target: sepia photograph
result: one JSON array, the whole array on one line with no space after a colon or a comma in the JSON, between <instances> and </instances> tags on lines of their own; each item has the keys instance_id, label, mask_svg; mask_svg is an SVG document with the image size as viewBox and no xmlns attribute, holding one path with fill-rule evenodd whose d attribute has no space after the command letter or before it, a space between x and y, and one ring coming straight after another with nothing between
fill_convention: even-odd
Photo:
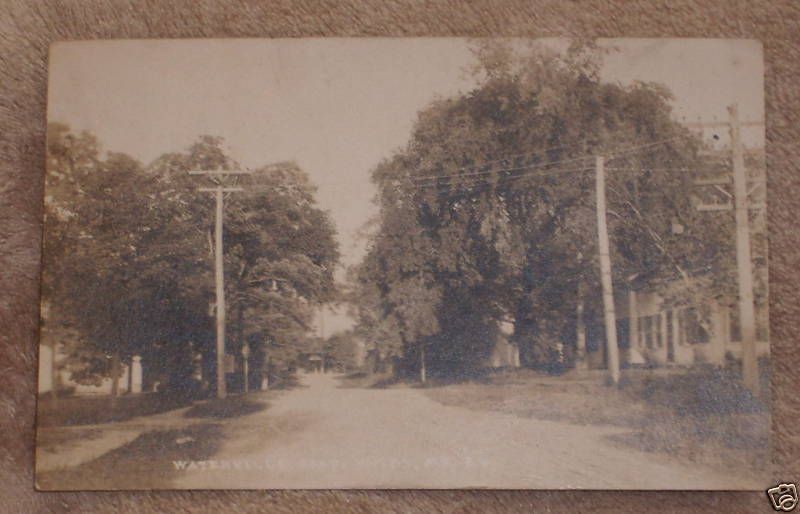
<instances>
[{"instance_id":1,"label":"sepia photograph","mask_svg":"<svg viewBox=\"0 0 800 514\"><path fill-rule=\"evenodd\" d=\"M770 355L763 55L759 41L726 39L319 38L307 39L110 40L58 42L50 48L35 477L38 490L263 489L450 489L767 490L770 477Z\"/></svg>"}]
</instances>

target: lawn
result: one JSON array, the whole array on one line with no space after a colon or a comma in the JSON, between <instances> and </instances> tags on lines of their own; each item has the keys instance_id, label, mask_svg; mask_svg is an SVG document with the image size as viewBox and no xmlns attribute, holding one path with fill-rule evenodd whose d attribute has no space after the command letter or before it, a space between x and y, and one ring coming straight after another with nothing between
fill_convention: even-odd
<instances>
[{"instance_id":1,"label":"lawn","mask_svg":"<svg viewBox=\"0 0 800 514\"><path fill-rule=\"evenodd\" d=\"M233 418L261 411L268 407L268 403L253 399L266 396L266 393L257 392L246 395L232 395L222 399L212 399L197 403L190 408L184 413L184 417L189 418L198 418L221 419Z\"/></svg>"},{"instance_id":2,"label":"lawn","mask_svg":"<svg viewBox=\"0 0 800 514\"><path fill-rule=\"evenodd\" d=\"M768 397L753 398L729 372L710 368L672 371L639 370L626 372L619 387L609 387L601 374L550 376L527 370L514 370L490 374L479 380L427 388L426 395L441 403L474 409L499 411L520 416L581 424L603 424L629 428L629 433L613 439L612 443L650 452L666 453L683 461L700 463L719 468L737 466L759 474L767 472L769 464L769 430Z\"/></svg>"},{"instance_id":3,"label":"lawn","mask_svg":"<svg viewBox=\"0 0 800 514\"><path fill-rule=\"evenodd\" d=\"M191 399L185 396L166 393L142 393L144 394L120 396L114 399L107 395L87 396L76 396L56 398L40 398L37 407L37 425L41 427L91 425L123 421L136 417L156 414L186 406L192 403Z\"/></svg>"}]
</instances>

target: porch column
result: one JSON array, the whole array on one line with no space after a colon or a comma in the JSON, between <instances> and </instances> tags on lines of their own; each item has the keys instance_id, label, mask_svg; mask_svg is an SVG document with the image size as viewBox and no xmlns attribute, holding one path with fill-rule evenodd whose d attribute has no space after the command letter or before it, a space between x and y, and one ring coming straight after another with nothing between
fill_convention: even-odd
<instances>
[{"instance_id":1,"label":"porch column","mask_svg":"<svg viewBox=\"0 0 800 514\"><path fill-rule=\"evenodd\" d=\"M682 341L682 335L680 323L680 316L681 310L678 308L674 308L672 311L672 325L671 327L673 344L676 349L683 344Z\"/></svg>"},{"instance_id":2,"label":"porch column","mask_svg":"<svg viewBox=\"0 0 800 514\"><path fill-rule=\"evenodd\" d=\"M639 328L638 309L636 293L633 289L629 289L628 295L629 303L629 307L628 311L629 317L629 346L638 350L640 348L639 333Z\"/></svg>"},{"instance_id":3,"label":"porch column","mask_svg":"<svg viewBox=\"0 0 800 514\"><path fill-rule=\"evenodd\" d=\"M136 355L132 357L132 360L130 372L131 373L130 378L130 393L142 393L142 371L141 356Z\"/></svg>"},{"instance_id":4,"label":"porch column","mask_svg":"<svg viewBox=\"0 0 800 514\"><path fill-rule=\"evenodd\" d=\"M712 347L711 356L714 362L720 365L724 363L726 347L725 334L725 322L724 307L720 306L716 301L710 304L711 318L711 334L709 334L710 343Z\"/></svg>"},{"instance_id":5,"label":"porch column","mask_svg":"<svg viewBox=\"0 0 800 514\"><path fill-rule=\"evenodd\" d=\"M667 312L662 310L659 314L660 324L660 339L661 345L664 349L665 359L668 363L674 361L674 352L670 356L669 340L669 336L668 332L669 328L667 322Z\"/></svg>"},{"instance_id":6,"label":"porch column","mask_svg":"<svg viewBox=\"0 0 800 514\"><path fill-rule=\"evenodd\" d=\"M660 313L658 313L651 318L650 329L651 334L650 335L653 347L657 352L660 350L659 343L659 338L658 338L660 326Z\"/></svg>"}]
</instances>

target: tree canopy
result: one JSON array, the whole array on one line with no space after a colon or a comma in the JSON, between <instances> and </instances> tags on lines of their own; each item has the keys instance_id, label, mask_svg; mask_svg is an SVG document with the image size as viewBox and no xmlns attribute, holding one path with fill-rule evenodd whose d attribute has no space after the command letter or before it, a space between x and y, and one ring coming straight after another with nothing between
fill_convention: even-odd
<instances>
[{"instance_id":1,"label":"tree canopy","mask_svg":"<svg viewBox=\"0 0 800 514\"><path fill-rule=\"evenodd\" d=\"M213 199L196 189L208 179L188 175L189 169L228 170L239 167L224 151L222 139L203 135L184 152L163 155L147 166L124 154L110 153L102 157L99 142L89 133L74 134L66 125L53 123L48 128L48 160L43 290L47 305L46 329L53 331L73 331L67 349L74 378L91 382L108 375L112 358L124 361L141 354L152 370L161 369L178 387L191 373L192 354L209 355L213 348ZM334 294L333 272L339 257L332 221L315 205L315 189L304 172L291 162L260 168L239 181L245 191L226 197L224 251L227 298L236 323L229 323L228 353L237 353L247 340L265 372L290 369L307 336L313 305L328 301ZM215 359L204 358L208 372Z\"/></svg>"},{"instance_id":2,"label":"tree canopy","mask_svg":"<svg viewBox=\"0 0 800 514\"><path fill-rule=\"evenodd\" d=\"M623 285L631 281L664 282L711 270L723 275L731 269L726 261L732 253L730 228L713 229L731 222L727 217L705 218L692 207L689 191L693 178L713 171L700 155L701 141L671 117L670 92L658 84L638 83L630 86L601 82L598 74L600 54L592 47L575 45L563 54L539 46L520 53L503 43L493 42L475 46L477 87L465 94L436 100L420 113L408 144L373 170L380 210L364 261L352 272L360 330L387 353L415 363L422 347L428 350L433 368L464 370L481 364L489 352L500 322L513 321L515 339L527 364L547 363L555 340L574 344L574 315L579 289L588 297L599 297L595 210L594 157L605 156L606 162L614 280ZM587 306L587 316L597 320L601 310L591 301Z\"/></svg>"}]
</instances>

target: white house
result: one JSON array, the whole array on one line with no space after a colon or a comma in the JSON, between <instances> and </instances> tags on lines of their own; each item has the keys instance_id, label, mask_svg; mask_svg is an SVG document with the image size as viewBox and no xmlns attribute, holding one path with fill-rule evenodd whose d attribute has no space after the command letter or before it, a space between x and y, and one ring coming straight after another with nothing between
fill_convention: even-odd
<instances>
[{"instance_id":1,"label":"white house","mask_svg":"<svg viewBox=\"0 0 800 514\"><path fill-rule=\"evenodd\" d=\"M57 388L58 390L69 389L75 394L82 395L112 394L112 378L103 378L99 385L89 385L81 384L73 380L69 371L64 369L60 364L65 357L57 344L47 344L41 343L39 351L39 357L38 392L41 394L50 392ZM118 390L120 394L127 393L142 393L142 379L143 373L141 357L134 356L130 365L126 364L121 365L121 373L118 379ZM54 352L54 345L57 349Z\"/></svg>"},{"instance_id":2,"label":"white house","mask_svg":"<svg viewBox=\"0 0 800 514\"><path fill-rule=\"evenodd\" d=\"M727 359L741 359L742 351L738 325L738 304L718 298L707 298L701 301L692 301L682 295L683 283L674 281L662 289L663 294L648 288L631 288L615 296L615 305L621 362L636 366L641 365L660 366L708 363L723 365ZM769 355L768 313L765 307L756 307L757 356ZM590 367L605 367L605 344L602 330L595 329L593 335L596 340L589 354Z\"/></svg>"}]
</instances>

